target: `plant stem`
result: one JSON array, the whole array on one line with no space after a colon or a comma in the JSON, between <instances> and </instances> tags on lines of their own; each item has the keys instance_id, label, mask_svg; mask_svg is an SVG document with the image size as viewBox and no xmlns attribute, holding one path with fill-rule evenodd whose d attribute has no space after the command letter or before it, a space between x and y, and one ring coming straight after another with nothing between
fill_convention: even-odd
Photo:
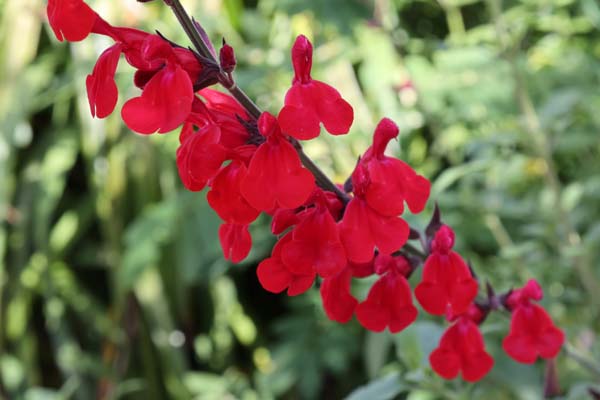
<instances>
[{"instance_id":1,"label":"plant stem","mask_svg":"<svg viewBox=\"0 0 600 400\"><path fill-rule=\"evenodd\" d=\"M171 8L186 34L191 41L198 52L203 56L216 61L213 56L208 47L199 34L192 20L187 13L185 9L181 4L179 0L169 0L167 3Z\"/></svg>"},{"instance_id":2,"label":"plant stem","mask_svg":"<svg viewBox=\"0 0 600 400\"><path fill-rule=\"evenodd\" d=\"M338 197L344 204L348 203L350 199L348 195L342 191L339 187L332 183L322 170L321 170L314 163L304 152L300 143L295 139L291 138L291 142L298 154L302 163L306 168L312 172L318 185L323 188L330 191L334 192Z\"/></svg>"},{"instance_id":3,"label":"plant stem","mask_svg":"<svg viewBox=\"0 0 600 400\"><path fill-rule=\"evenodd\" d=\"M600 366L598 365L592 360L580 354L575 350L574 346L567 342L562 346L566 356L570 358L576 362L581 366L589 371L593 375L598 378L600 378Z\"/></svg>"},{"instance_id":4,"label":"plant stem","mask_svg":"<svg viewBox=\"0 0 600 400\"><path fill-rule=\"evenodd\" d=\"M463 38L466 32L463 18L459 7L446 0L438 0L438 2L444 10L448 27L449 33L452 40Z\"/></svg>"},{"instance_id":5,"label":"plant stem","mask_svg":"<svg viewBox=\"0 0 600 400\"><path fill-rule=\"evenodd\" d=\"M200 55L207 58L216 63L217 61L200 35L195 26L192 20L182 5L179 0L169 0L167 3L171 8L187 35ZM301 144L295 139L291 138L290 140L297 152L303 165L313 174L318 185L323 189L334 193L346 204L349 200L349 196L339 189L315 163L303 152ZM234 84L232 85L223 85L229 92L247 111L255 120L259 118L262 113L260 109L241 88ZM228 78L220 80L221 82L230 80L222 70L219 77Z\"/></svg>"},{"instance_id":6,"label":"plant stem","mask_svg":"<svg viewBox=\"0 0 600 400\"><path fill-rule=\"evenodd\" d=\"M422 251L418 249L418 248L407 242L406 242L402 248L402 250L405 250L413 255L418 257L421 261L423 264L427 258L427 255Z\"/></svg>"}]
</instances>

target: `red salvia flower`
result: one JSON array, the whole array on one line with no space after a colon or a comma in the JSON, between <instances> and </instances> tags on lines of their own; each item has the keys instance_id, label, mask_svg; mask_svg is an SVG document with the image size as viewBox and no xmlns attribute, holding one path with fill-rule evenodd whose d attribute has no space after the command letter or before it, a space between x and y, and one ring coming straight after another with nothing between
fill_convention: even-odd
<instances>
[{"instance_id":1,"label":"red salvia flower","mask_svg":"<svg viewBox=\"0 0 600 400\"><path fill-rule=\"evenodd\" d=\"M473 278L468 267L460 255L452 250L454 243L454 233L450 227L443 225L436 233L431 246L431 252L424 265L422 282L415 289L415 294L419 302L427 312L437 315L442 315L448 311L456 315L460 314L465 311L477 295L478 287L477 281Z\"/></svg>"},{"instance_id":2,"label":"red salvia flower","mask_svg":"<svg viewBox=\"0 0 600 400\"><path fill-rule=\"evenodd\" d=\"M121 53L125 54L126 60L135 67L149 67L141 54L142 45L149 35L148 33L134 29L113 27L98 16L92 32L108 36L114 39L117 43L103 52L99 58L92 73L86 78L86 86L92 117L104 118L113 112L118 98L118 92L114 77ZM142 88L156 72L161 65L156 64L153 71L149 73L145 71L137 71L134 80L137 86ZM143 80L143 86L138 82Z\"/></svg>"},{"instance_id":3,"label":"red salvia flower","mask_svg":"<svg viewBox=\"0 0 600 400\"><path fill-rule=\"evenodd\" d=\"M276 276L285 277L283 284L289 279L293 281L298 277L303 277L303 283L308 284L308 277L314 278L317 274L324 278L333 277L346 267L347 263L344 249L339 238L338 228L331 214L329 197L325 191L316 188L303 207L296 209L278 209L274 214L272 229L278 234L294 224L294 228L278 243L278 249L273 251L272 260L264 265L259 276L262 284L269 290L269 279L266 271L272 271ZM333 206L334 213L338 207Z\"/></svg>"},{"instance_id":4,"label":"red salvia flower","mask_svg":"<svg viewBox=\"0 0 600 400\"><path fill-rule=\"evenodd\" d=\"M541 287L535 280L530 280L524 288L513 291L505 301L506 306L512 311L512 316L509 335L503 340L502 347L514 359L519 362L529 364L534 363L538 356L547 359L555 357L559 352L565 340L564 333L555 326L547 312L540 306L531 302L533 300L541 300L543 293Z\"/></svg>"},{"instance_id":5,"label":"red salvia flower","mask_svg":"<svg viewBox=\"0 0 600 400\"><path fill-rule=\"evenodd\" d=\"M208 202L212 209L226 222L238 224L248 224L254 221L261 212L250 206L240 192L240 185L247 173L247 169L243 162L239 160L233 160L230 164L221 169L211 183L211 189L207 195Z\"/></svg>"},{"instance_id":6,"label":"red salvia flower","mask_svg":"<svg viewBox=\"0 0 600 400\"><path fill-rule=\"evenodd\" d=\"M241 190L248 203L258 210L267 211L276 208L295 208L303 204L312 192L315 186L314 178L312 174L302 166L298 155L294 148L282 134L276 119L271 114L264 112L258 120L258 129L267 140L259 146L250 162L247 174L241 185Z\"/></svg>"},{"instance_id":7,"label":"red salvia flower","mask_svg":"<svg viewBox=\"0 0 600 400\"><path fill-rule=\"evenodd\" d=\"M429 358L431 366L436 373L446 379L453 379L461 372L463 379L469 382L474 382L480 380L490 371L493 366L494 362L493 358L486 352L483 338L477 326L478 318L473 319L473 316L481 313L476 311L465 313L459 316L454 324L448 328L442 336L439 346L432 352ZM475 305L471 305L472 308L478 308Z\"/></svg>"},{"instance_id":8,"label":"red salvia flower","mask_svg":"<svg viewBox=\"0 0 600 400\"><path fill-rule=\"evenodd\" d=\"M179 66L187 72L192 82L196 81L203 69L197 58L189 49L175 47L161 37L137 29L113 26L98 16L92 32L110 37L116 42L121 44L123 53L127 62L137 70L134 77L134 82L137 87L143 89L153 76L165 66L166 60Z\"/></svg>"},{"instance_id":9,"label":"red salvia flower","mask_svg":"<svg viewBox=\"0 0 600 400\"><path fill-rule=\"evenodd\" d=\"M90 33L98 16L83 0L49 0L47 6L47 13L50 24L58 40L62 41L65 39L72 42L76 41L80 41L86 38Z\"/></svg>"},{"instance_id":10,"label":"red salvia flower","mask_svg":"<svg viewBox=\"0 0 600 400\"><path fill-rule=\"evenodd\" d=\"M129 100L124 104L121 114L124 121L129 128L139 133L148 134L156 132L163 133L171 131L181 125L192 111L192 105L194 98L193 86L190 77L180 64L177 57L169 44L161 38L155 35L150 35L144 42L142 53L147 61L159 60L166 63L144 86L141 96Z\"/></svg>"},{"instance_id":11,"label":"red salvia flower","mask_svg":"<svg viewBox=\"0 0 600 400\"><path fill-rule=\"evenodd\" d=\"M356 315L361 325L370 330L378 332L383 331L387 326L392 333L396 333L404 329L416 319L417 311L413 304L411 289L404 275L410 270L410 266L404 257L394 257L384 254L379 254L375 260L375 271L381 276L375 283L370 290L367 298L356 307Z\"/></svg>"},{"instance_id":12,"label":"red salvia flower","mask_svg":"<svg viewBox=\"0 0 600 400\"><path fill-rule=\"evenodd\" d=\"M221 132L219 126L212 124L207 125L195 132L194 125L190 123L186 123L182 129L180 135L180 144L176 154L176 159L179 175L185 187L191 191L200 191L207 185L208 181L214 177L218 172L226 157L226 151L219 143L220 136Z\"/></svg>"},{"instance_id":13,"label":"red salvia flower","mask_svg":"<svg viewBox=\"0 0 600 400\"><path fill-rule=\"evenodd\" d=\"M301 274L296 274L290 271L283 263L281 253L284 246L292 240L292 234L290 231L276 243L273 249L271 257L264 260L260 263L257 269L257 274L259 281L265 290L275 293L279 293L287 289L287 295L294 296L303 293L310 288L313 284L316 274L312 271L305 275Z\"/></svg>"},{"instance_id":14,"label":"red salvia flower","mask_svg":"<svg viewBox=\"0 0 600 400\"><path fill-rule=\"evenodd\" d=\"M346 323L352 318L358 302L352 295L350 289L351 280L353 275L352 267L349 266L335 275L323 279L320 289L320 292L325 312L330 319L342 323Z\"/></svg>"},{"instance_id":15,"label":"red salvia flower","mask_svg":"<svg viewBox=\"0 0 600 400\"><path fill-rule=\"evenodd\" d=\"M321 190L314 190L317 194L314 198L315 202L313 207L305 211L299 217L300 221L292 231L292 239L282 248L282 259L285 265L293 272L299 274L309 274L315 272L320 276L326 278L334 275L341 271L347 264L344 248L339 239L338 227L330 213L327 207L326 200Z\"/></svg>"},{"instance_id":16,"label":"red salvia flower","mask_svg":"<svg viewBox=\"0 0 600 400\"><path fill-rule=\"evenodd\" d=\"M408 224L402 219L395 216L386 216L379 213L370 206L364 197L369 184L368 173L365 166L360 163L352 174L352 181L354 196L348 204L340 225L340 235L350 261L357 263L364 263L370 261L373 257L375 246L383 253L390 254L400 249L408 239L409 231Z\"/></svg>"},{"instance_id":17,"label":"red salvia flower","mask_svg":"<svg viewBox=\"0 0 600 400\"><path fill-rule=\"evenodd\" d=\"M416 173L406 164L399 160L384 155L384 151L389 141L397 136L399 131L395 123L384 117L377 126L374 135L373 144L361 159L351 177L354 196L349 203L341 223L342 237L349 259L354 262L367 262L372 258L374 247L378 248L380 252L390 254L400 249L408 238L409 228L405 221L399 217L404 209L405 200L412 212L421 212L428 198L430 187L429 181Z\"/></svg>"},{"instance_id":18,"label":"red salvia flower","mask_svg":"<svg viewBox=\"0 0 600 400\"><path fill-rule=\"evenodd\" d=\"M129 128L139 133L145 134L169 132L182 124L191 110L191 106L194 99L192 85L187 73L178 65L167 65L150 80L145 87L141 96L131 99L124 104L121 115L124 121Z\"/></svg>"},{"instance_id":19,"label":"red salvia flower","mask_svg":"<svg viewBox=\"0 0 600 400\"><path fill-rule=\"evenodd\" d=\"M123 51L128 62L138 69L134 80L136 85L144 89L142 96L130 100L124 105L122 116L126 124L132 129L140 133L167 132L182 124L190 111L193 98L193 84L202 68L190 50L179 48L173 48L168 42L156 35L152 35L135 29L114 27L101 18L81 0L50 0L47 9L50 23L58 39L76 41L84 38L91 32L108 36L118 42L101 55L92 73L85 81L92 115L103 118L112 113L116 104L118 95L114 77L120 54Z\"/></svg>"},{"instance_id":20,"label":"red salvia flower","mask_svg":"<svg viewBox=\"0 0 600 400\"><path fill-rule=\"evenodd\" d=\"M373 144L366 152L360 162L365 165L369 175L370 183L366 189L365 198L370 207L383 215L390 216L396 216L402 214L405 200L412 213L418 213L422 211L428 199L430 191L430 184L428 180L414 171L409 165L398 159L386 156L384 152L390 140L398 136L399 130L396 124L388 118L383 118L377 126L374 135Z\"/></svg>"},{"instance_id":21,"label":"red salvia flower","mask_svg":"<svg viewBox=\"0 0 600 400\"><path fill-rule=\"evenodd\" d=\"M123 51L126 61L133 67L145 73L148 77L140 81L144 82L138 85L137 76L134 80L137 86L142 88L153 75L160 68L163 63L157 59L149 60L143 50L146 41L151 34L134 28L118 27L113 26L99 16L94 25L92 32L112 38L117 43L121 43L123 47Z\"/></svg>"},{"instance_id":22,"label":"red salvia flower","mask_svg":"<svg viewBox=\"0 0 600 400\"><path fill-rule=\"evenodd\" d=\"M92 114L102 118L111 113L116 103L117 95L114 76L120 52L124 53L127 61L137 69L133 82L143 90L142 95L126 102L122 110L123 119L130 129L145 134L171 131L183 123L191 111L194 96L193 84L203 68L190 50L179 48L175 48L161 37L134 29L114 27L99 17L95 21L93 32L111 37L118 43L102 54L93 72L88 78L86 84Z\"/></svg>"},{"instance_id":23,"label":"red salvia flower","mask_svg":"<svg viewBox=\"0 0 600 400\"><path fill-rule=\"evenodd\" d=\"M316 187L313 193L305 203L304 205L295 209L276 209L272 216L271 230L274 235L278 235L282 233L290 227L299 223L301 219L300 217L308 207L314 206L317 198L321 207L325 207L330 213L334 220L340 219L344 204L335 193L323 190L317 187Z\"/></svg>"},{"instance_id":24,"label":"red salvia flower","mask_svg":"<svg viewBox=\"0 0 600 400\"><path fill-rule=\"evenodd\" d=\"M242 261L248 254L251 248L252 241L247 226L257 218L260 212L250 206L240 193L240 183L245 178L247 171L245 164L240 159L234 159L231 163L222 169L211 182L211 189L207 195L208 203L226 223L220 227L219 234L225 258L235 263Z\"/></svg>"},{"instance_id":25,"label":"red salvia flower","mask_svg":"<svg viewBox=\"0 0 600 400\"><path fill-rule=\"evenodd\" d=\"M353 109L346 101L342 99L338 91L325 83L312 79L310 75L312 64L312 44L305 36L299 35L292 48L292 60L295 74L292 84L285 97L285 104L278 116L279 122L283 131L300 140L307 140L317 137L320 132L320 123L322 123L327 131L335 135L347 133L353 121Z\"/></svg>"}]
</instances>

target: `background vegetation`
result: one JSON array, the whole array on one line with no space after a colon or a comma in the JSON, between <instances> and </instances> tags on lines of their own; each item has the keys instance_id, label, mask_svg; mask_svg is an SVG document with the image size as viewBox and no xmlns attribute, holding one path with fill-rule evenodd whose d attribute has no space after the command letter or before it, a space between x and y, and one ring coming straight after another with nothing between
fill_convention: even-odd
<instances>
[{"instance_id":1,"label":"background vegetation","mask_svg":"<svg viewBox=\"0 0 600 400\"><path fill-rule=\"evenodd\" d=\"M426 359L444 328L445 321L421 315L418 322L399 335L368 333L354 321L344 326L331 322L323 314L317 289L297 298L268 294L259 286L254 269L274 244L265 220L253 228L255 243L250 259L238 266L223 262L217 240L218 221L201 195L184 192L174 163L177 133L142 138L126 129L117 112L106 120L92 120L83 84L98 55L110 43L98 36L76 44L58 43L45 23L44 0L0 1L0 397L15 399L270 399L391 399L540 399L544 391L544 362L524 367L504 356L499 345L508 328L508 319L494 314L483 326L487 347L497 360L494 370L477 385L443 381L431 372ZM217 43L224 35L237 51L239 83L266 109L277 113L292 75L288 51L296 34L304 33L315 41L315 76L336 86L355 107L356 120L349 137L323 137L306 147L328 173L343 181L368 143L377 119L386 115L400 123L403 133L395 152L433 180L432 203L424 215L410 221L424 227L434 199L440 203L445 219L458 232L457 248L471 261L478 276L502 291L536 277L546 290L543 304L567 334L568 344L556 361L563 397L570 400L590 398L589 388L600 381L600 24L600 6L596 0L209 0L184 2ZM187 43L173 16L159 2L143 5L133 1L88 1L111 23L158 30L177 42ZM120 101L137 93L130 83L132 72L123 62L119 70ZM365 294L369 281L355 291Z\"/></svg>"}]
</instances>

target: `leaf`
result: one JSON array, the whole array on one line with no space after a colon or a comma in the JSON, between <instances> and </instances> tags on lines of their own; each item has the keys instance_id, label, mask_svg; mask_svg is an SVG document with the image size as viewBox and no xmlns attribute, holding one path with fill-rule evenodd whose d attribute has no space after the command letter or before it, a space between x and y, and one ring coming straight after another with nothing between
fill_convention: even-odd
<instances>
[{"instance_id":1,"label":"leaf","mask_svg":"<svg viewBox=\"0 0 600 400\"><path fill-rule=\"evenodd\" d=\"M458 180L468 175L483 171L492 164L492 160L476 160L471 162L449 168L443 171L439 177L433 182L431 190L431 198L435 199L441 195L446 190Z\"/></svg>"},{"instance_id":2,"label":"leaf","mask_svg":"<svg viewBox=\"0 0 600 400\"><path fill-rule=\"evenodd\" d=\"M243 8L243 4L242 0L225 0L223 1L231 26L238 30L240 29L241 17L244 11Z\"/></svg>"},{"instance_id":3,"label":"leaf","mask_svg":"<svg viewBox=\"0 0 600 400\"><path fill-rule=\"evenodd\" d=\"M429 355L437 346L443 332L443 327L431 321L417 321L407 328L402 332L394 337L396 348L397 357L403 360L408 366L412 370L425 367L426 369L429 364L428 359Z\"/></svg>"},{"instance_id":4,"label":"leaf","mask_svg":"<svg viewBox=\"0 0 600 400\"><path fill-rule=\"evenodd\" d=\"M183 380L185 387L192 393L197 395L212 396L209 398L217 398L217 396L225 396L227 392L227 384L225 379L217 374L194 372L189 372L184 375Z\"/></svg>"},{"instance_id":5,"label":"leaf","mask_svg":"<svg viewBox=\"0 0 600 400\"><path fill-rule=\"evenodd\" d=\"M356 389L345 398L347 400L386 400L390 399L407 389L400 381L398 373L392 373L382 378L378 379Z\"/></svg>"},{"instance_id":6,"label":"leaf","mask_svg":"<svg viewBox=\"0 0 600 400\"><path fill-rule=\"evenodd\" d=\"M381 333L368 332L365 339L364 356L368 376L371 378L375 377L380 370L384 366L389 354L389 350L392 343L391 337L387 332Z\"/></svg>"},{"instance_id":7,"label":"leaf","mask_svg":"<svg viewBox=\"0 0 600 400\"><path fill-rule=\"evenodd\" d=\"M123 258L123 264L119 271L120 278L118 283L125 289L132 287L145 269L150 266L158 263L161 254L160 250L162 246L168 242L171 237L177 217L179 206L176 198L162 202L148 209L132 224L128 228L125 234L125 250Z\"/></svg>"},{"instance_id":8,"label":"leaf","mask_svg":"<svg viewBox=\"0 0 600 400\"><path fill-rule=\"evenodd\" d=\"M49 389L38 387L28 389L24 396L24 400L63 400L62 396L60 396L59 392Z\"/></svg>"}]
</instances>

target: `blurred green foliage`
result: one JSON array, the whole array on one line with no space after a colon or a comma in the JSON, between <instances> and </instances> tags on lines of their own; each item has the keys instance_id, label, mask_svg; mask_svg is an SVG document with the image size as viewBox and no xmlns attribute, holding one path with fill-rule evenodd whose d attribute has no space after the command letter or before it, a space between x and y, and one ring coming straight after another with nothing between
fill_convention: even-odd
<instances>
[{"instance_id":1,"label":"blurred green foliage","mask_svg":"<svg viewBox=\"0 0 600 400\"><path fill-rule=\"evenodd\" d=\"M103 121L90 119L84 81L108 41L95 36L76 44L57 43L44 21L44 1L40 0L0 1L0 397L20 399L270 399L439 399L538 399L543 396L544 362L522 366L503 356L500 344L509 320L494 314L483 326L487 347L497 360L493 372L476 385L440 380L429 368L427 358L443 331L444 321L423 316L401 335L367 333L354 321L344 326L330 322L323 313L317 289L297 298L268 294L258 284L253 270L274 244L265 218L253 227L254 247L250 258L241 265L230 266L222 259L216 233L219 221L200 194L185 193L178 179L174 162L177 134L141 137L126 130L117 113ZM358 155L368 146L372 129L380 117L388 116L400 123L403 133L395 152L433 180L433 196L458 234L457 248L471 261L480 279L503 291L535 276L545 288L544 305L567 334L569 344L556 361L564 400L589 399L589 388L600 381L600 75L600 6L596 0L213 0L184 2L217 43L224 35L237 51L239 83L266 109L277 113L292 76L288 53L295 34L304 33L315 42L315 76L336 86L355 107L356 121L349 137L323 137L305 147L323 168L341 182L351 170ZM144 5L133 1L95 1L88 2L112 23L160 31L177 42L187 43L173 16L158 2ZM120 102L137 92L131 85L131 71L123 62L119 69ZM423 228L429 211L409 220ZM370 283L357 285L354 292L364 295Z\"/></svg>"}]
</instances>

